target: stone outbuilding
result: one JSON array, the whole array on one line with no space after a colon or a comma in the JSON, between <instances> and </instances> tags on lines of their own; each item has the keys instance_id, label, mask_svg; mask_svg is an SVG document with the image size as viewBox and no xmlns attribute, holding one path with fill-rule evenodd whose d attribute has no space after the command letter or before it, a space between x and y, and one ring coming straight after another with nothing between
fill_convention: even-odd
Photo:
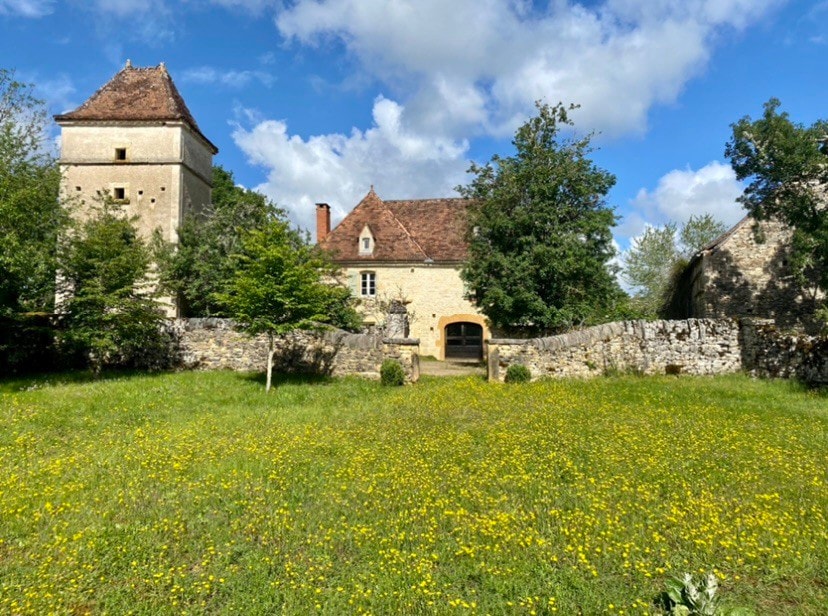
<instances>
[{"instance_id":1,"label":"stone outbuilding","mask_svg":"<svg viewBox=\"0 0 828 616\"><path fill-rule=\"evenodd\" d=\"M420 353L441 359L483 359L483 340L491 336L485 318L465 296L464 284L460 277L460 268L468 253L465 238L467 210L471 202L465 199L382 200L372 188L359 204L331 231L330 210L328 204L317 204L317 239L320 246L332 253L335 261L342 269L353 294L360 299L366 326L383 326L392 305L404 305L408 311L409 329L405 336L420 339Z\"/></svg>"},{"instance_id":2,"label":"stone outbuilding","mask_svg":"<svg viewBox=\"0 0 828 616\"><path fill-rule=\"evenodd\" d=\"M778 221L759 221L747 216L731 229L694 255L680 280L668 313L671 318L695 318L699 319L753 317L773 320L779 328L801 330L816 332L820 326L813 317L819 296L816 284L801 286L794 277L791 265L791 228Z\"/></svg>"},{"instance_id":3,"label":"stone outbuilding","mask_svg":"<svg viewBox=\"0 0 828 616\"><path fill-rule=\"evenodd\" d=\"M212 175L212 158L219 150L201 131L163 63L155 67L136 68L128 61L125 67L77 109L54 117L61 130L61 149L59 161L62 174L61 193L64 200L80 202L78 215L82 216L104 191L131 216L137 216L138 231L147 239L158 229L166 242L177 243L177 230L187 214L200 212L211 203ZM173 317L178 311L171 298L164 298L168 314Z\"/></svg>"},{"instance_id":4,"label":"stone outbuilding","mask_svg":"<svg viewBox=\"0 0 828 616\"><path fill-rule=\"evenodd\" d=\"M61 149L59 162L62 170L62 193L64 198L77 199L91 205L100 191L107 191L114 200L124 205L128 214L137 215L140 232L146 237L159 228L165 240L176 242L177 229L187 213L200 211L211 203L212 157L219 151L200 130L163 63L155 67L136 68L128 61L125 67L76 110L54 116L61 129Z\"/></svg>"}]
</instances>

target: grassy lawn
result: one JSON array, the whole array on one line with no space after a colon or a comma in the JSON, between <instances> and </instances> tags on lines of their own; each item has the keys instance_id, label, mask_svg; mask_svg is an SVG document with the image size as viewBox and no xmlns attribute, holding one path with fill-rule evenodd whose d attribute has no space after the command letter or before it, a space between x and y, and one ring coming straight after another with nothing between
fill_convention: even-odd
<instances>
[{"instance_id":1,"label":"grassy lawn","mask_svg":"<svg viewBox=\"0 0 828 616\"><path fill-rule=\"evenodd\" d=\"M94 382L65 378L0 383L0 614L324 613L648 614L667 577L686 571L717 571L727 605L751 608L756 614L825 614L828 604L828 398L784 383L755 382L745 378L620 378L504 386L473 379L425 380L413 387L393 389L357 380L282 383L268 396L258 379L228 373L183 373L174 375L122 377Z\"/></svg>"}]
</instances>

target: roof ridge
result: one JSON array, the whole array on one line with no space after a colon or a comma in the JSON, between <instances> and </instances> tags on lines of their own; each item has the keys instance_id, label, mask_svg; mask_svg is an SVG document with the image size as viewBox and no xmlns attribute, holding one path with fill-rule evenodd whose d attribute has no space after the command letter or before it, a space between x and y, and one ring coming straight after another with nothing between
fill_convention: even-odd
<instances>
[{"instance_id":1,"label":"roof ridge","mask_svg":"<svg viewBox=\"0 0 828 616\"><path fill-rule=\"evenodd\" d=\"M406 199L384 200L383 203L409 203L413 202L436 201L470 201L471 199L464 197L429 197L431 198L413 199Z\"/></svg>"},{"instance_id":2,"label":"roof ridge","mask_svg":"<svg viewBox=\"0 0 828 616\"><path fill-rule=\"evenodd\" d=\"M405 225L399 220L391 209L387 207L386 202L377 196L384 209L388 212L397 223L404 232L408 238L417 248L423 255L427 260L429 256L419 243L415 239Z\"/></svg>"}]
</instances>

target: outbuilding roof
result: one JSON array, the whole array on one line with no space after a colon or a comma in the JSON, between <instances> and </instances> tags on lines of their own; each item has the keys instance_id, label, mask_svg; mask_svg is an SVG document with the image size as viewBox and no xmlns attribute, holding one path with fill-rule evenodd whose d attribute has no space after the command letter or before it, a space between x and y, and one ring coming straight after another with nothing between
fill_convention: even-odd
<instances>
[{"instance_id":1,"label":"outbuilding roof","mask_svg":"<svg viewBox=\"0 0 828 616\"><path fill-rule=\"evenodd\" d=\"M465 239L467 210L471 200L456 198L383 201L372 189L362 200L321 243L322 247L332 252L336 261L395 262L460 262L466 258L467 246ZM374 238L374 249L371 255L359 254L359 236L367 224Z\"/></svg>"},{"instance_id":2,"label":"outbuilding roof","mask_svg":"<svg viewBox=\"0 0 828 616\"><path fill-rule=\"evenodd\" d=\"M186 124L210 146L215 154L219 150L202 133L163 63L155 67L134 67L128 61L126 66L78 108L70 112L54 116L56 122L139 122L180 121Z\"/></svg>"}]
</instances>

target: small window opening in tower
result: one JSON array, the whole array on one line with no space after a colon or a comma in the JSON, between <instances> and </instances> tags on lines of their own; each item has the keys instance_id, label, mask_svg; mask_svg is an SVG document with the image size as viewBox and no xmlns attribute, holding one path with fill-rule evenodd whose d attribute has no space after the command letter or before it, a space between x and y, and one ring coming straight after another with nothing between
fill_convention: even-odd
<instances>
[{"instance_id":1,"label":"small window opening in tower","mask_svg":"<svg viewBox=\"0 0 828 616\"><path fill-rule=\"evenodd\" d=\"M116 160L125 161L127 157L127 152L126 148L116 148L115 151L115 158Z\"/></svg>"},{"instance_id":2,"label":"small window opening in tower","mask_svg":"<svg viewBox=\"0 0 828 616\"><path fill-rule=\"evenodd\" d=\"M118 201L122 201L126 199L125 192L125 188L121 187L117 187L115 188L114 189L114 199Z\"/></svg>"}]
</instances>

